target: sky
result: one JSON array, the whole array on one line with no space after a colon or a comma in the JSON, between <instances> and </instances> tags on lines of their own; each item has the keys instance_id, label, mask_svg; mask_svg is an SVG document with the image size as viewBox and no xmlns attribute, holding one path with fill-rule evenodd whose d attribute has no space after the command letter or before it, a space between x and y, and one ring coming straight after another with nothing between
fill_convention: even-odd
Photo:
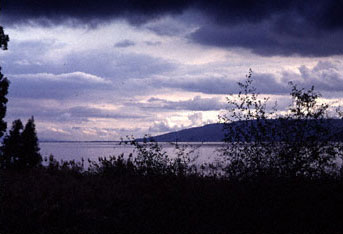
<instances>
[{"instance_id":1,"label":"sky","mask_svg":"<svg viewBox=\"0 0 343 234\"><path fill-rule=\"evenodd\" d=\"M244 81L246 75L252 68L255 85L262 96L268 96L273 103L276 99L281 111L289 106L290 81L307 88L313 85L323 96L323 100L334 107L340 105L343 95L343 0L265 0L261 1L223 0L168 0L164 1L148 0L100 0L96 1L56 0L6 0L1 2L0 23L10 38L8 51L0 51L0 60L2 71L11 82L9 90L6 121L10 127L12 121L19 118L25 121L34 115L39 140L117 140L129 134L139 138L145 134L155 135L191 127L218 122L218 115L226 114L226 96L239 92L237 82Z\"/></svg>"}]
</instances>

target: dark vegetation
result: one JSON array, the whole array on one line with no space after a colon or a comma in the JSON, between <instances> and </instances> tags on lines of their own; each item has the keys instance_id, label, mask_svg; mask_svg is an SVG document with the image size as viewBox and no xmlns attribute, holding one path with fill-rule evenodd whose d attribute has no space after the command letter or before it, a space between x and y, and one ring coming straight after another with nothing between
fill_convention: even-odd
<instances>
[{"instance_id":1,"label":"dark vegetation","mask_svg":"<svg viewBox=\"0 0 343 234\"><path fill-rule=\"evenodd\" d=\"M342 197L343 187L342 180L328 179L312 180L300 177L290 179L267 177L254 178L254 180L232 181L210 177L193 176L157 175L144 175L133 173L130 167L114 165L112 169L108 165L96 173L81 173L65 166L20 171L7 171L5 179L5 192L2 208L2 233L339 233L342 229Z\"/></svg>"},{"instance_id":2,"label":"dark vegetation","mask_svg":"<svg viewBox=\"0 0 343 234\"><path fill-rule=\"evenodd\" d=\"M0 136L1 138L6 130L7 126L7 125L5 121L3 120L5 116L6 112L6 104L8 100L7 100L6 96L8 93L9 82L7 78L1 73L1 66L0 69ZM9 36L4 33L3 29L4 28L0 26L0 49L6 50L8 46Z\"/></svg>"},{"instance_id":3,"label":"dark vegetation","mask_svg":"<svg viewBox=\"0 0 343 234\"><path fill-rule=\"evenodd\" d=\"M276 105L268 111L268 98L261 99L252 84L252 74L251 70L244 83L239 83L241 90L237 97L228 98L228 102L232 108L229 111L229 115L222 116L226 130L226 136L225 141L229 143L223 152L224 164L223 168L230 177L249 178L266 174L275 177L283 177L290 178L299 176L309 178L334 177L341 174L337 164L337 160L342 160L343 145L337 140L342 132L342 124L336 124L343 120L330 117L328 104L319 104L320 93L315 92L314 87L308 90L300 89L290 82L292 103L285 114L277 116ZM336 117L342 116L338 108ZM271 121L276 115L277 121ZM235 120L237 124L229 124Z\"/></svg>"},{"instance_id":4,"label":"dark vegetation","mask_svg":"<svg viewBox=\"0 0 343 234\"><path fill-rule=\"evenodd\" d=\"M3 144L1 148L0 167L6 169L21 169L37 167L41 163L42 159L41 155L39 153L38 138L35 129L34 119L32 116L24 127L20 119L13 121L12 128L9 132L9 134L5 136L3 140Z\"/></svg>"},{"instance_id":5,"label":"dark vegetation","mask_svg":"<svg viewBox=\"0 0 343 234\"><path fill-rule=\"evenodd\" d=\"M97 161L89 161L89 168L85 171L83 162L58 162L51 156L43 167L38 145L33 116L24 127L20 120L14 121L11 130L4 138L0 158L1 185L0 198L0 233L217 233L341 233L343 226L343 174L336 161L342 159L342 144L336 141L340 129L327 126L339 120L329 121L329 105L318 103L320 95L312 89L308 90L300 89L291 83L291 96L293 101L287 114L278 117L275 108L269 109L267 105L268 99L261 99L252 84L253 81L251 71L244 83L239 83L242 91L237 95L232 95L228 100L230 109L227 116L220 116L226 131L225 140L227 146L222 148L222 160L218 163L198 165L193 164L189 153L181 145L176 145L178 152L175 158L170 158L157 142L148 137L139 142L130 137L122 143L135 146L137 156L123 155L101 158ZM1 128L6 110L8 80L1 75L0 112ZM8 38L0 29L0 46L6 49ZM5 131L5 127L0 129L2 136Z\"/></svg>"}]
</instances>

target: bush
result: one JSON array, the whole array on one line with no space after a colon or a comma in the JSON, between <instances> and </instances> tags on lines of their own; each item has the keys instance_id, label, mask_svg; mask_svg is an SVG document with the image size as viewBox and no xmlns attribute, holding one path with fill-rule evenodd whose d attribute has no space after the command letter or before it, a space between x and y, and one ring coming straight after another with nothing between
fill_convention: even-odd
<instances>
[{"instance_id":1,"label":"bush","mask_svg":"<svg viewBox=\"0 0 343 234\"><path fill-rule=\"evenodd\" d=\"M341 129L334 129L338 126L333 126L334 118L329 116L327 104L319 104L318 100L321 96L313 87L308 90L300 89L290 82L292 103L289 107L288 113L282 116L277 116L277 104L268 110L268 98L261 98L253 86L252 70L246 77L245 83L239 83L241 90L237 96L231 95L227 100L231 108L228 115L221 116L226 132L225 140L227 144L223 151L224 169L228 177L251 177L269 174L280 176L292 177L297 176L316 177L337 175L339 171L336 160L342 158L342 144L337 143L337 132L341 132Z\"/></svg>"}]
</instances>

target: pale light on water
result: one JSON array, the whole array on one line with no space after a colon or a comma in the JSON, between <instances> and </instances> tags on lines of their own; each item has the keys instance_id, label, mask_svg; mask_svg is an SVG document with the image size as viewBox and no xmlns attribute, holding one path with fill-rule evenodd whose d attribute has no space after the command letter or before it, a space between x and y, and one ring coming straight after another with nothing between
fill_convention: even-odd
<instances>
[{"instance_id":1,"label":"pale light on water","mask_svg":"<svg viewBox=\"0 0 343 234\"><path fill-rule=\"evenodd\" d=\"M57 161L63 160L65 161L70 160L81 161L82 157L87 163L88 159L96 160L100 157L117 156L123 153L127 157L131 152L134 156L136 153L134 147L128 144L121 144L118 142L40 142L40 152L43 157L48 157L52 154ZM200 142L195 142L185 143L178 143L180 147L185 148L185 153L189 153L191 158L195 158L197 162L206 162L213 160L219 154L218 150L222 145L222 143L214 142L215 143L208 142L204 143ZM178 152L175 147L175 143L170 143L162 142L158 143L170 157L175 157Z\"/></svg>"}]
</instances>

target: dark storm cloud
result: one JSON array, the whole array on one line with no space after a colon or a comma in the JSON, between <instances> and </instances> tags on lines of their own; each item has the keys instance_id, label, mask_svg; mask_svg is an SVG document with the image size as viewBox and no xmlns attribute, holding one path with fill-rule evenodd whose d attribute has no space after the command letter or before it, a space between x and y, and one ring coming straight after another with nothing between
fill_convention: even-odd
<instances>
[{"instance_id":1,"label":"dark storm cloud","mask_svg":"<svg viewBox=\"0 0 343 234\"><path fill-rule=\"evenodd\" d=\"M333 30L318 28L308 22L302 21L298 23L291 23L298 19L291 19L283 25L275 19L270 19L269 21L265 21L258 23L250 23L232 26L211 24L205 25L190 35L190 39L195 42L205 45L227 48L245 48L250 50L254 53L264 56L277 55L289 56L293 55L310 56L318 56L343 55L343 45L341 42L343 39L343 29Z\"/></svg>"},{"instance_id":2,"label":"dark storm cloud","mask_svg":"<svg viewBox=\"0 0 343 234\"><path fill-rule=\"evenodd\" d=\"M107 0L100 0L96 1L90 0L77 1L63 0L9 0L2 3L3 14L17 22L21 22L25 20L45 18L54 22L59 22L69 18L87 22L94 20L101 21L120 17L124 17L137 23L152 19L165 14L179 14L188 9L195 9L200 11L220 24L233 24L245 22L259 22L269 18L275 15L300 15L306 20L319 27L323 27L332 29L341 28L343 23L343 18L341 13L343 2L340 0L311 0L307 1L297 0L266 0L262 1L250 0L243 1L239 0L219 0L215 1L207 0L168 0L164 1L148 0L127 0L123 1Z\"/></svg>"},{"instance_id":3,"label":"dark storm cloud","mask_svg":"<svg viewBox=\"0 0 343 234\"><path fill-rule=\"evenodd\" d=\"M150 0L145 1L139 0L119 0L115 1L109 0L100 0L96 1L90 0L77 1L63 0L10 0L2 3L2 9L7 19L7 23L24 23L30 20L33 20L39 23L49 25L57 23L69 21L76 24L80 23L95 24L108 20L116 18L125 18L135 24L140 24L164 14L173 14L181 12L190 5L191 1L175 0L160 1Z\"/></svg>"},{"instance_id":4,"label":"dark storm cloud","mask_svg":"<svg viewBox=\"0 0 343 234\"><path fill-rule=\"evenodd\" d=\"M46 25L52 25L62 23L68 23L74 25L96 25L114 19L125 19L134 24L139 25L166 15L180 15L186 11L199 13L206 19L207 23L201 22L198 30L190 36L191 40L201 44L229 48L246 48L257 54L268 56L275 55L325 56L343 54L343 46L341 42L343 37L343 0L311 0L307 1L297 0L266 0L262 1L250 0L243 1L239 0L220 0L216 1L204 0L173 0L161 1L149 0L145 1L139 0L114 1L106 0L89 0L80 1L60 0L10 0L2 2L2 22L8 25L20 23L36 23ZM163 35L170 35L179 34L180 27L167 22L167 25L157 25L149 26L153 32ZM199 21L191 17L186 20Z\"/></svg>"},{"instance_id":5,"label":"dark storm cloud","mask_svg":"<svg viewBox=\"0 0 343 234\"><path fill-rule=\"evenodd\" d=\"M343 9L343 0L311 0L309 1L291 0L289 1L251 1L248 6L244 4L236 4L237 10L227 11L225 3L223 8L213 6L209 6L207 14L209 21L207 24L203 24L199 29L190 36L192 40L201 44L226 48L245 48L250 50L254 53L265 56L278 55L322 56L339 55L343 54L343 46L341 42L343 39L343 15L340 13Z\"/></svg>"}]
</instances>

